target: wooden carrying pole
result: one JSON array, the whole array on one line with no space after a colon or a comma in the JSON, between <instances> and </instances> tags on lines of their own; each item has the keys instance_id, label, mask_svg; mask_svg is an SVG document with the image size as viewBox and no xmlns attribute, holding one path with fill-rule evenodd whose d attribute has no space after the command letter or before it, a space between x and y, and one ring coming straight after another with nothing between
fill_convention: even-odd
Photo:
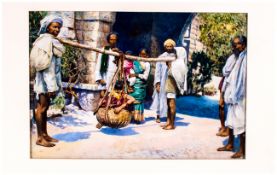
<instances>
[{"instance_id":1,"label":"wooden carrying pole","mask_svg":"<svg viewBox=\"0 0 277 175\"><path fill-rule=\"evenodd\" d=\"M71 46L76 47L83 49L85 49L93 51L100 53L106 54L118 57L120 56L120 54L116 52L106 50L93 47L83 44L82 44L68 40L56 37L58 38L55 39L58 39L61 43L66 44ZM126 59L133 60L148 62L162 62L173 61L177 58L174 57L170 57L156 58L146 58L135 56L129 55L125 55Z\"/></svg>"}]
</instances>

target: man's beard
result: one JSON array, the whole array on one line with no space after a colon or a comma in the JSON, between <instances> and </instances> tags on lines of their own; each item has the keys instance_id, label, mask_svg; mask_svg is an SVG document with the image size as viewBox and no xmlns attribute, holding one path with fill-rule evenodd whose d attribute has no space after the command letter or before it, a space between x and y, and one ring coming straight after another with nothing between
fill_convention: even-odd
<instances>
[{"instance_id":1,"label":"man's beard","mask_svg":"<svg viewBox=\"0 0 277 175\"><path fill-rule=\"evenodd\" d=\"M240 57L239 56L241 52L242 51L237 50L239 49L234 49L233 52L236 57Z\"/></svg>"},{"instance_id":2,"label":"man's beard","mask_svg":"<svg viewBox=\"0 0 277 175\"><path fill-rule=\"evenodd\" d=\"M172 50L166 50L167 53L174 53L174 52L173 48Z\"/></svg>"}]
</instances>

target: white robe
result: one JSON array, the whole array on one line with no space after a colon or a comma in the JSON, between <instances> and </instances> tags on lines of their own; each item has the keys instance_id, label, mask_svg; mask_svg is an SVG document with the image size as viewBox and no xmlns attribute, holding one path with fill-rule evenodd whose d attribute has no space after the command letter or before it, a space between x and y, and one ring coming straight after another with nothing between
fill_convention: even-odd
<instances>
[{"instance_id":1,"label":"white robe","mask_svg":"<svg viewBox=\"0 0 277 175\"><path fill-rule=\"evenodd\" d=\"M177 58L176 60L172 61L171 66L171 72L174 79L178 88L180 93L183 95L184 93L187 89L187 74L188 70L187 63L187 55L186 50L182 47L175 47ZM165 52L159 57L174 57L174 54Z\"/></svg>"},{"instance_id":2,"label":"white robe","mask_svg":"<svg viewBox=\"0 0 277 175\"><path fill-rule=\"evenodd\" d=\"M99 52L98 57L95 70L95 81L97 81L103 79L106 83L106 85L105 86L99 85L100 88L105 87L103 88L108 88L110 83L111 83L113 75L115 74L117 67L115 63L114 64L115 57L110 55L109 56L108 66L107 71L106 73L103 73L103 75L101 75L100 70L101 66L102 54L100 53ZM111 52L111 49L110 50Z\"/></svg>"},{"instance_id":3,"label":"white robe","mask_svg":"<svg viewBox=\"0 0 277 175\"><path fill-rule=\"evenodd\" d=\"M173 61L171 66L172 72L172 74L176 82L176 84L178 88L180 93L183 95L186 90L187 92L187 74L188 70L187 63L187 55L186 50L182 47L175 47L175 48L177 52L177 59Z\"/></svg>"},{"instance_id":4,"label":"white robe","mask_svg":"<svg viewBox=\"0 0 277 175\"><path fill-rule=\"evenodd\" d=\"M32 58L33 59L33 63L40 59L46 59L50 61L50 62L46 64L41 64L43 65L42 67L38 67L35 80L34 89L37 95L42 93L62 91L61 70L61 58L60 58L65 50L62 44L57 41L52 35L45 33L47 34L41 34L39 38L34 42L32 52L36 52L36 53L32 55L37 55Z\"/></svg>"},{"instance_id":5,"label":"white robe","mask_svg":"<svg viewBox=\"0 0 277 175\"><path fill-rule=\"evenodd\" d=\"M153 102L152 103L150 109L155 110L156 110L157 115L160 115L160 117L166 117L167 115L167 100L165 88L165 84L167 77L167 66L165 62L157 62L156 65L154 81L154 90L152 98L153 98ZM156 83L160 83L160 93L157 92L155 88Z\"/></svg>"},{"instance_id":6,"label":"white robe","mask_svg":"<svg viewBox=\"0 0 277 175\"><path fill-rule=\"evenodd\" d=\"M243 133L244 131L245 133L245 123L246 117L245 112L246 84L246 79L247 53L248 52L244 51L239 55L238 59L231 58L229 63L225 66L223 70L223 74L226 73L227 67L229 65L233 65L233 67L229 74L230 75L225 78L224 85L224 100L227 105L227 115L225 125L230 128L234 130L234 135L238 135Z\"/></svg>"},{"instance_id":7,"label":"white robe","mask_svg":"<svg viewBox=\"0 0 277 175\"><path fill-rule=\"evenodd\" d=\"M161 116L161 117L166 116L167 112L167 99L166 95L165 84L168 74L168 70L167 66L165 62L157 62L156 65L155 74L154 85L155 87L156 83L160 82L160 93L157 93L156 89L155 91L154 89L153 97L153 101L151 106L150 109L155 110L157 110L157 114ZM177 54L177 59L173 61L172 62L171 66L172 72L172 74L176 82L178 88L181 94L183 94L187 89L187 70L188 72L187 63L187 57L186 50L182 47L175 47ZM165 52L163 54L158 57L171 57L175 55Z\"/></svg>"}]
</instances>

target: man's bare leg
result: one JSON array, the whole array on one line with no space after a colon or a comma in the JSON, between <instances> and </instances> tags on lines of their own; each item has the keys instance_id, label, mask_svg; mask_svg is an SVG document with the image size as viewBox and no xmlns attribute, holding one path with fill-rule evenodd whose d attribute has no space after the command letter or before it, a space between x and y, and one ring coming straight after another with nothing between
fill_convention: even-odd
<instances>
[{"instance_id":1,"label":"man's bare leg","mask_svg":"<svg viewBox=\"0 0 277 175\"><path fill-rule=\"evenodd\" d=\"M168 98L169 106L168 104L169 109L169 113L170 115L168 116L169 120L169 125L168 125L162 128L166 130L171 130L175 129L175 123L174 125L175 120L176 110L176 102L175 98L170 98L169 100Z\"/></svg>"},{"instance_id":2,"label":"man's bare leg","mask_svg":"<svg viewBox=\"0 0 277 175\"><path fill-rule=\"evenodd\" d=\"M38 102L35 114L35 119L37 127L37 131L38 137L36 143L38 145L44 146L47 147L52 147L56 145L54 144L49 142L45 139L43 135L44 133L45 127L46 129L45 122L47 119L45 115L45 114L47 111L49 105L47 99L47 95L43 94L40 94L39 97L39 102Z\"/></svg>"},{"instance_id":3,"label":"man's bare leg","mask_svg":"<svg viewBox=\"0 0 277 175\"><path fill-rule=\"evenodd\" d=\"M167 119L165 124L164 124L159 125L163 128L168 126L170 123L170 110L168 106L167 113ZM169 99L167 99L167 106L169 103Z\"/></svg>"},{"instance_id":4,"label":"man's bare leg","mask_svg":"<svg viewBox=\"0 0 277 175\"><path fill-rule=\"evenodd\" d=\"M221 125L221 129L220 127L219 131L216 135L218 136L225 137L229 135L229 128L225 126L225 122L224 107L224 98L222 93L220 93L219 108L219 117Z\"/></svg>"},{"instance_id":5,"label":"man's bare leg","mask_svg":"<svg viewBox=\"0 0 277 175\"><path fill-rule=\"evenodd\" d=\"M44 117L44 123L46 123L42 125L46 128L45 129L43 135L44 139L48 141L49 142L56 142L60 141L48 135L47 130L47 117Z\"/></svg>"},{"instance_id":6,"label":"man's bare leg","mask_svg":"<svg viewBox=\"0 0 277 175\"><path fill-rule=\"evenodd\" d=\"M226 145L223 147L218 148L217 151L232 151L233 149L234 141L233 130L231 129L229 129L229 137L227 145Z\"/></svg>"},{"instance_id":7,"label":"man's bare leg","mask_svg":"<svg viewBox=\"0 0 277 175\"><path fill-rule=\"evenodd\" d=\"M223 107L219 105L219 116L221 127L219 131L219 132L225 129L225 122L224 111L224 107Z\"/></svg>"},{"instance_id":8,"label":"man's bare leg","mask_svg":"<svg viewBox=\"0 0 277 175\"><path fill-rule=\"evenodd\" d=\"M44 111L42 115L43 115L43 126L42 124L43 130L42 129L43 133L44 134L42 134L45 140L49 142L58 142L58 140L53 138L52 137L48 135L47 128L47 111L49 107L50 101L49 97L47 97L47 107L45 111Z\"/></svg>"},{"instance_id":9,"label":"man's bare leg","mask_svg":"<svg viewBox=\"0 0 277 175\"><path fill-rule=\"evenodd\" d=\"M239 135L240 137L240 147L239 151L235 153L235 154L230 157L233 158L239 158L243 157L244 159L245 153L245 132Z\"/></svg>"}]
</instances>

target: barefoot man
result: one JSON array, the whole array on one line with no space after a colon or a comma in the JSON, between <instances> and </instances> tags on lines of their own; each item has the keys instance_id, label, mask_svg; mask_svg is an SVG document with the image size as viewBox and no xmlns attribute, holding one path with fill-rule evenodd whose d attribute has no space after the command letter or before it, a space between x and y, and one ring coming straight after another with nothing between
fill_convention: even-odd
<instances>
[{"instance_id":1,"label":"barefoot man","mask_svg":"<svg viewBox=\"0 0 277 175\"><path fill-rule=\"evenodd\" d=\"M170 62L164 63L156 63L155 81L154 79L155 90L153 98L154 98L151 108L157 110L157 119L161 113L163 116L165 112L164 107L167 102L167 121L165 125L163 125L163 129L167 130L171 130L175 128L175 123L174 125L175 120L176 110L176 95L179 94L183 95L187 88L187 57L186 50L182 47L175 47L176 43L171 39L167 39L164 43L165 52L158 57L172 57L176 58L175 60Z\"/></svg>"},{"instance_id":2,"label":"barefoot man","mask_svg":"<svg viewBox=\"0 0 277 175\"><path fill-rule=\"evenodd\" d=\"M34 86L34 90L36 94L36 98L38 101L35 112L35 120L37 127L37 132L38 136L36 144L47 147L52 147L56 145L50 142L57 142L59 141L49 136L47 132L47 112L50 103L50 99L55 97L58 92L62 90L61 79L61 57L64 51L63 45L57 40L53 37L57 37L63 24L63 20L59 17L50 15L44 18L41 22L41 28L40 26L39 36L33 44L30 56L30 63L31 67L35 68L36 72L35 82Z\"/></svg>"},{"instance_id":3,"label":"barefoot man","mask_svg":"<svg viewBox=\"0 0 277 175\"><path fill-rule=\"evenodd\" d=\"M236 36L232 42L233 56L229 57L223 69L223 73L226 78L225 78L222 90L224 94L224 100L227 106L227 116L225 124L229 129L229 138L228 143L224 147L218 148L218 151L232 151L234 144L234 135L238 135L240 138L240 147L239 151L234 154L231 158L240 158L245 156L245 113L245 108L246 86L246 70L247 52L246 48L247 44L247 38L244 36Z\"/></svg>"}]
</instances>

